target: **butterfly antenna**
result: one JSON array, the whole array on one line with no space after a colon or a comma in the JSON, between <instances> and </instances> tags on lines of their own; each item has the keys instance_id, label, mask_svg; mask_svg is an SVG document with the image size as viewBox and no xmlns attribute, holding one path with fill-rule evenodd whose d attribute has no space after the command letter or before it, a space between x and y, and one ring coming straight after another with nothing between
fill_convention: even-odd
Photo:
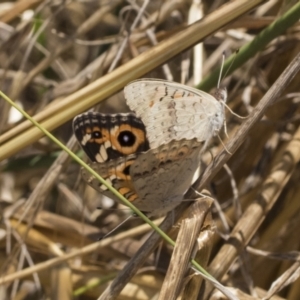
<instances>
[{"instance_id":1,"label":"butterfly antenna","mask_svg":"<svg viewBox=\"0 0 300 300\"><path fill-rule=\"evenodd\" d=\"M225 55L223 51L222 57L222 61L221 65L220 72L218 80L217 88L219 89L220 87L220 85L222 77L223 70L225 61Z\"/></svg>"},{"instance_id":2,"label":"butterfly antenna","mask_svg":"<svg viewBox=\"0 0 300 300\"><path fill-rule=\"evenodd\" d=\"M126 218L126 219L119 224L113 229L102 237L98 239L101 240L102 240L106 238L114 232L124 224L131 218L134 216L132 215L130 215L130 216Z\"/></svg>"},{"instance_id":3,"label":"butterfly antenna","mask_svg":"<svg viewBox=\"0 0 300 300\"><path fill-rule=\"evenodd\" d=\"M247 119L248 117L249 116L244 117L237 114L233 112L230 108L226 103L226 99L227 95L220 95L221 101L226 108L230 111L230 113L240 119ZM222 58L222 62L220 70L220 74L219 76L217 88L219 89L220 87L221 80L224 67L225 61L225 54L223 51ZM226 77L234 62L239 51L239 49L238 48L235 52L236 55L233 58L230 64L230 65L226 71L225 75L224 73L224 78ZM225 133L227 137L228 135L227 136L226 122L225 124ZM222 99L223 98L225 99Z\"/></svg>"},{"instance_id":4,"label":"butterfly antenna","mask_svg":"<svg viewBox=\"0 0 300 300\"><path fill-rule=\"evenodd\" d=\"M223 76L226 77L230 70L233 65L238 53L239 53L239 49L236 49L235 51L235 55L234 55L232 60L227 70L226 71L225 75Z\"/></svg>"},{"instance_id":5,"label":"butterfly antenna","mask_svg":"<svg viewBox=\"0 0 300 300\"><path fill-rule=\"evenodd\" d=\"M218 83L217 87L219 88L220 87L221 79L222 79L222 75L225 63L225 52L223 52L222 57L222 61L220 71L219 80L218 78ZM224 78L226 77L230 70L232 66L233 65L238 53L239 53L239 49L236 49L235 54L236 55L234 55L232 60L223 77Z\"/></svg>"}]
</instances>

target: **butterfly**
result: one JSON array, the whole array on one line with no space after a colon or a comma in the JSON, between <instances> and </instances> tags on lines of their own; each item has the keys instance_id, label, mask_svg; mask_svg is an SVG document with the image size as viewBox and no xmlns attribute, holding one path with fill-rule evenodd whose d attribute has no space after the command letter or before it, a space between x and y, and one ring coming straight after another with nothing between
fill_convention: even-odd
<instances>
[{"instance_id":1,"label":"butterfly","mask_svg":"<svg viewBox=\"0 0 300 300\"><path fill-rule=\"evenodd\" d=\"M226 90L218 89L216 98L200 90L177 83L169 81L157 79L141 79L132 82L125 86L124 91L126 102L130 108L142 121L147 129L147 137L149 142L150 148L155 148L164 143L168 143L172 140L189 139L196 138L200 141L207 141L220 130L224 122L224 112L223 103L226 102L227 95Z\"/></svg>"},{"instance_id":2,"label":"butterfly","mask_svg":"<svg viewBox=\"0 0 300 300\"><path fill-rule=\"evenodd\" d=\"M97 173L105 179L134 205L149 216L165 214L175 208L182 200L184 194L191 184L193 176L200 163L200 153L203 143L195 139L189 139L173 140L166 144L162 144L155 148L149 150L149 144L146 137L146 129L140 119L131 113L110 115L95 113L85 113L76 117L73 122L74 134L84 150L93 162L91 166ZM85 181L94 188L105 195L119 202L119 199L86 170L82 168L82 176Z\"/></svg>"}]
</instances>

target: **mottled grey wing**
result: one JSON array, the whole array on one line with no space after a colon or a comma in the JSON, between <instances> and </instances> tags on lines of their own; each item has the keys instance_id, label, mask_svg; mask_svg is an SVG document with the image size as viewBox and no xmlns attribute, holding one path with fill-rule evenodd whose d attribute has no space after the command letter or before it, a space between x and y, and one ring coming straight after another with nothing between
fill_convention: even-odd
<instances>
[{"instance_id":1,"label":"mottled grey wing","mask_svg":"<svg viewBox=\"0 0 300 300\"><path fill-rule=\"evenodd\" d=\"M140 200L139 207L142 211L149 212L153 215L157 215L164 214L173 209L182 201L184 194L191 185L193 176L200 164L200 151L203 144L195 139L189 140L172 141L168 144L138 155L136 159L130 168L130 175L133 183L134 189L137 193Z\"/></svg>"}]
</instances>

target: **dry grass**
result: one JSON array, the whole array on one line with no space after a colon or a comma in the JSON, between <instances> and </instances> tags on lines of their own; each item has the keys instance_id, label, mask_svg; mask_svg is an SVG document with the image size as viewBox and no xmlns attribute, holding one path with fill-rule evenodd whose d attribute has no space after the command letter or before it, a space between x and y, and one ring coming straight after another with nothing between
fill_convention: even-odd
<instances>
[{"instance_id":1,"label":"dry grass","mask_svg":"<svg viewBox=\"0 0 300 300\"><path fill-rule=\"evenodd\" d=\"M300 5L282 1L232 1L222 6L222 1L206 1L202 8L188 1L149 1L142 18L136 23L137 12L143 10L144 1L129 4L123 1L51 2L21 0L11 3L6 12L0 3L0 89L16 101L72 150L82 156L73 137L70 120L77 114L93 107L103 112L128 112L121 89L126 83L138 77L162 78L197 85L200 78L207 77L200 86L208 90L215 85L222 52L228 56L240 47L231 68L231 74L222 80L229 93L228 105L233 111L248 118L243 120L226 111L228 137L221 135L226 150L217 138L213 141L203 159L208 166L193 187L199 189L208 188L215 201L210 207L210 201L201 199L183 217L181 212L191 204L186 201L163 221L161 228L179 242L169 265L173 249L161 241L160 237L138 218L132 218L110 236L102 240L97 239L117 226L130 212L117 204L102 202L102 197L82 182L79 173L79 166L28 122L21 119L13 120L12 116L17 117L4 100L0 99L0 158L1 162L0 187L1 226L0 231L0 299L154 299L193 299L223 299L221 294L189 268L188 259L190 255L240 299L299 299L299 229L300 224L299 177L300 141L298 108L299 32ZM188 27L188 18L201 12L205 15L205 19ZM191 48L199 41L204 41L203 48L194 53ZM32 18L26 20L24 11L34 13ZM187 199L198 197L191 189ZM107 205L110 209L96 209Z\"/></svg>"}]
</instances>

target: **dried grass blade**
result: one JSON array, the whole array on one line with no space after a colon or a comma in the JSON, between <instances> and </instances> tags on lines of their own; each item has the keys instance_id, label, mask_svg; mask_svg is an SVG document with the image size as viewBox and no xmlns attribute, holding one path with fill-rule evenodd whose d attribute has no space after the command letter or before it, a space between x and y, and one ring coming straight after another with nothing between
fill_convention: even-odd
<instances>
[{"instance_id":1,"label":"dried grass blade","mask_svg":"<svg viewBox=\"0 0 300 300\"><path fill-rule=\"evenodd\" d=\"M159 300L166 299L176 299L182 287L184 278L190 265L190 260L193 255L195 248L196 239L198 238L200 231L206 215L212 204L212 200L208 198L204 198L206 199L196 201L189 209L188 213L188 217L183 220L181 224L179 232L174 249L169 267L159 296Z\"/></svg>"}]
</instances>

